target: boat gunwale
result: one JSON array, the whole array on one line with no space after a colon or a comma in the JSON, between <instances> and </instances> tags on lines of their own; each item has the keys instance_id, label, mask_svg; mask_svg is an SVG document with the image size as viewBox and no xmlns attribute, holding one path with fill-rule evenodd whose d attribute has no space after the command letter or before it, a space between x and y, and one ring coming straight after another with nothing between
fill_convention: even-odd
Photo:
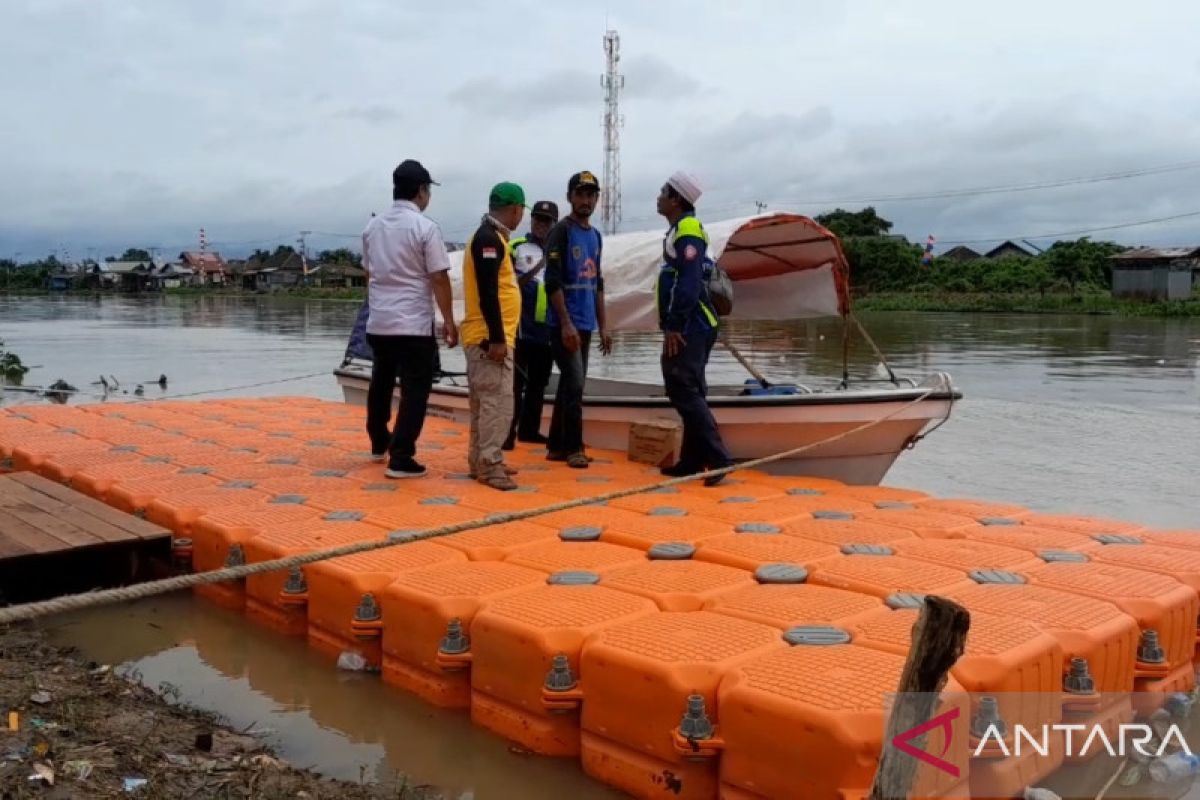
<instances>
[{"instance_id":1,"label":"boat gunwale","mask_svg":"<svg viewBox=\"0 0 1200 800\"><path fill-rule=\"evenodd\" d=\"M707 399L710 407L718 408L811 406L826 405L882 404L912 401L926 395L922 402L944 402L962 400L963 394L957 388L929 390L933 387L919 385L914 387L862 391L842 390L784 395L728 395L710 394ZM671 403L666 396L644 396L584 395L584 406L620 408L667 407ZM466 398L469 388L464 385L449 385L435 381L431 393ZM370 373L340 367L333 370L336 377L363 381L369 384Z\"/></svg>"}]
</instances>

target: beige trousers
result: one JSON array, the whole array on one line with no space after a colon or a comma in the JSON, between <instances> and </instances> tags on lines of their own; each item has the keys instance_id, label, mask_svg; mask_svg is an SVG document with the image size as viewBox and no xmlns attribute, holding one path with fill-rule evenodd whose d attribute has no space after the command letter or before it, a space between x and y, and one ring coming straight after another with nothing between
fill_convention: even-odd
<instances>
[{"instance_id":1,"label":"beige trousers","mask_svg":"<svg viewBox=\"0 0 1200 800\"><path fill-rule=\"evenodd\" d=\"M503 363L497 363L488 358L485 351L477 345L465 346L466 365L469 388L470 420L470 437L468 455L468 471L482 479L505 476L502 446L508 433L512 418L513 372L511 356Z\"/></svg>"}]
</instances>

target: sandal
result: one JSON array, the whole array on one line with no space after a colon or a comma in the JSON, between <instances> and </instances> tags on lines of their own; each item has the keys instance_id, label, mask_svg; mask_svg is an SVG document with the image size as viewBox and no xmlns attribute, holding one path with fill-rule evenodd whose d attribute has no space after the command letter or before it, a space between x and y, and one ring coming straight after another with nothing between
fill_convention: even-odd
<instances>
[{"instance_id":1,"label":"sandal","mask_svg":"<svg viewBox=\"0 0 1200 800\"><path fill-rule=\"evenodd\" d=\"M588 467L591 460L582 452L577 452L568 456L566 460L569 467L576 469L584 469Z\"/></svg>"},{"instance_id":2,"label":"sandal","mask_svg":"<svg viewBox=\"0 0 1200 800\"><path fill-rule=\"evenodd\" d=\"M491 488L503 491L512 491L518 488L517 484L507 475L501 476L493 476L481 479L481 482Z\"/></svg>"}]
</instances>

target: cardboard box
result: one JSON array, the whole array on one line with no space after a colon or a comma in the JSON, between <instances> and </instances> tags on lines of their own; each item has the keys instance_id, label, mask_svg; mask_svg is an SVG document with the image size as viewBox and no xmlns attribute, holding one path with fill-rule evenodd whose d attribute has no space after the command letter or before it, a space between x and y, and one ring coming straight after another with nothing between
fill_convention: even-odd
<instances>
[{"instance_id":1,"label":"cardboard box","mask_svg":"<svg viewBox=\"0 0 1200 800\"><path fill-rule=\"evenodd\" d=\"M676 420L664 419L654 419L641 422L631 423L629 431L628 458L632 461L662 467L673 465L677 459L676 454L681 443L682 433L682 423Z\"/></svg>"}]
</instances>

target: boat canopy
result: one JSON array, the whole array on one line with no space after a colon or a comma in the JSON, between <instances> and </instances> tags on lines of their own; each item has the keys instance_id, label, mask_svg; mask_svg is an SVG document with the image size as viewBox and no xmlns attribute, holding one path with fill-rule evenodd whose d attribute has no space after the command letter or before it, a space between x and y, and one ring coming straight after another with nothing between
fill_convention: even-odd
<instances>
[{"instance_id":1,"label":"boat canopy","mask_svg":"<svg viewBox=\"0 0 1200 800\"><path fill-rule=\"evenodd\" d=\"M844 315L849 313L849 268L836 235L809 218L798 214L777 212L705 224L709 237L709 252L729 275L734 285L734 309L728 318L742 320L789 320ZM602 262L609 328L613 330L658 330L654 288L662 261L662 243L665 230L621 233L604 238ZM451 254L451 274L457 312L462 317L462 251Z\"/></svg>"}]
</instances>

